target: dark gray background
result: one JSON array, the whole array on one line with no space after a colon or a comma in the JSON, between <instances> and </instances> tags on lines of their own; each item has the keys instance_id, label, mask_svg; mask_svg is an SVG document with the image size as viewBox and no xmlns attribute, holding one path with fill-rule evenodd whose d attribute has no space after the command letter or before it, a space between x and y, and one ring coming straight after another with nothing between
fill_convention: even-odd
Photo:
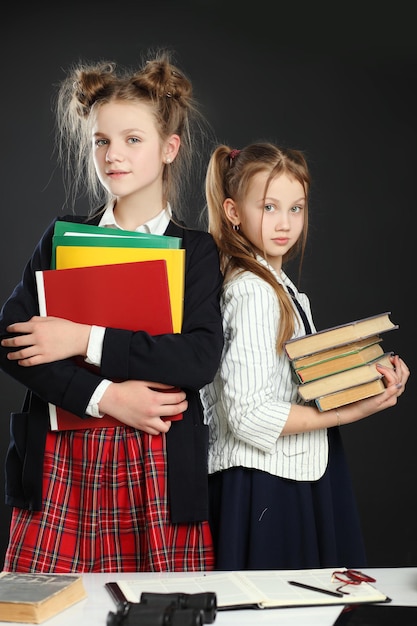
<instances>
[{"instance_id":1,"label":"dark gray background","mask_svg":"<svg viewBox=\"0 0 417 626\"><path fill-rule=\"evenodd\" d=\"M146 49L166 46L176 51L179 64L193 81L195 93L219 140L237 147L258 139L269 139L304 150L313 174L310 239L300 287L310 295L318 329L386 311L401 328L385 336L385 346L402 355L413 372L406 392L396 407L343 429L363 524L370 566L417 566L417 549L415 380L415 342L413 304L416 192L416 62L415 23L409 2L400 1L388 6L378 2L342 3L284 3L260 0L245 8L244 2L211 0L142 2L61 3L49 8L12 4L2 21L1 62L2 232L0 302L4 301L13 289L36 242L52 218L62 212L65 199L61 175L54 153L52 98L55 84L63 78L65 69L78 59L108 59L134 66ZM0 456L3 460L7 448L9 412L20 409L24 389L0 372L1 431ZM3 481L0 490L0 567L7 540L10 511L3 503ZM76 210L83 213L83 200Z\"/></svg>"}]
</instances>

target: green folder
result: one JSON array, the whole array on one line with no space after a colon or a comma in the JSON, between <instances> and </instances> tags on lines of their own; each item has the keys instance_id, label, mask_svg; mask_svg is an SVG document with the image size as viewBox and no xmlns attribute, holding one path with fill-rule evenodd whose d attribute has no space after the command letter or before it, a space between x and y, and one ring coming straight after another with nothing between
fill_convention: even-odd
<instances>
[{"instance_id":1,"label":"green folder","mask_svg":"<svg viewBox=\"0 0 417 626\"><path fill-rule=\"evenodd\" d=\"M109 227L103 227L82 223L62 221L56 221L54 229L54 235L64 235L67 233L77 233L81 235L86 234L86 235L112 237L135 237L143 239L152 239L156 241L161 240L166 240L168 244L160 246L156 245L153 247L159 247L180 248L182 242L181 238L162 235L158 235L134 231L123 230Z\"/></svg>"},{"instance_id":2,"label":"green folder","mask_svg":"<svg viewBox=\"0 0 417 626\"><path fill-rule=\"evenodd\" d=\"M55 225L52 246L51 269L56 269L56 246L62 246L117 247L179 249L181 248L182 238L129 231L63 221L57 221Z\"/></svg>"}]
</instances>

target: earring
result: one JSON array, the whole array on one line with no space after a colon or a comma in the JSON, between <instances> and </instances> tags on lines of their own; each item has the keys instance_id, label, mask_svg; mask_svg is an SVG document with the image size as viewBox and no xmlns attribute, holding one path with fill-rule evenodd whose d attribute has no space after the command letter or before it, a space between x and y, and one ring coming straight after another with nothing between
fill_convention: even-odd
<instances>
[{"instance_id":1,"label":"earring","mask_svg":"<svg viewBox=\"0 0 417 626\"><path fill-rule=\"evenodd\" d=\"M239 224L232 224L234 225L232 227L235 232L236 230L236 232L240 230Z\"/></svg>"},{"instance_id":2,"label":"earring","mask_svg":"<svg viewBox=\"0 0 417 626\"><path fill-rule=\"evenodd\" d=\"M170 164L171 163L171 159L172 158L168 157L166 159L166 164Z\"/></svg>"}]
</instances>

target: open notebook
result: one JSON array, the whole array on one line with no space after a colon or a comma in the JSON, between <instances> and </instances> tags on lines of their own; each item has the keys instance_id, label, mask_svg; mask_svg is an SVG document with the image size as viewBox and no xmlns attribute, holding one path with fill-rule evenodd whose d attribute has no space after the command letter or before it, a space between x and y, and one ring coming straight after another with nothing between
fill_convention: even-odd
<instances>
[{"instance_id":1,"label":"open notebook","mask_svg":"<svg viewBox=\"0 0 417 626\"><path fill-rule=\"evenodd\" d=\"M112 596L116 604L126 602L139 602L141 592L166 593L185 593L190 594L206 592L214 592L217 596L217 605L219 610L243 608L271 608L336 604L345 604L389 602L390 598L369 583L363 582L358 585L348 585L343 588L344 593L338 593L337 589L341 583L337 581L332 582L333 569L278 570L195 573L191 574L164 573L148 574L135 580L121 580L105 583L106 588ZM313 590L291 584L290 581L318 588Z\"/></svg>"}]
</instances>

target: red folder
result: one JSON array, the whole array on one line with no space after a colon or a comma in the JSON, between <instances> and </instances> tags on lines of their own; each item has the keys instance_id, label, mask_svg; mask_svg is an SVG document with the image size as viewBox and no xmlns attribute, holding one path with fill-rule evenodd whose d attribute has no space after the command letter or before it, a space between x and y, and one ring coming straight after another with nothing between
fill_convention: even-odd
<instances>
[{"instance_id":1,"label":"red folder","mask_svg":"<svg viewBox=\"0 0 417 626\"><path fill-rule=\"evenodd\" d=\"M37 271L36 276L40 314L65 318L75 322L137 331L142 330L154 335L173 332L168 274L165 259L74 268ZM50 414L51 430L67 430L121 426L121 422L110 416L106 415L101 418L90 417L83 419L59 407L49 404ZM183 415L179 415L169 419L181 419ZM90 367L86 362L81 362L86 367Z\"/></svg>"}]
</instances>

